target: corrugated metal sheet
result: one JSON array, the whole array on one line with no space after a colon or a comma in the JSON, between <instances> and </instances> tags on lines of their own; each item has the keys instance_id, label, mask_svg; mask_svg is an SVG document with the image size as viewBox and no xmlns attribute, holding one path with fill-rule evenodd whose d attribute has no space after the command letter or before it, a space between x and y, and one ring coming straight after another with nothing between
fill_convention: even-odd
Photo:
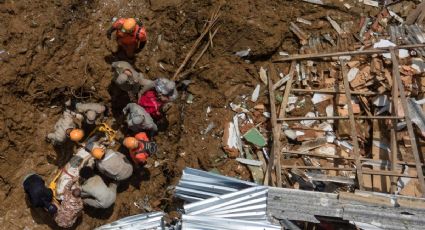
<instances>
[{"instance_id":1,"label":"corrugated metal sheet","mask_svg":"<svg viewBox=\"0 0 425 230\"><path fill-rule=\"evenodd\" d=\"M200 216L182 215L182 230L218 230L216 229L225 230L242 230L240 229L247 230L280 230L281 228L280 226L254 221L239 220L223 218L214 217L206 216Z\"/></svg>"},{"instance_id":2,"label":"corrugated metal sheet","mask_svg":"<svg viewBox=\"0 0 425 230\"><path fill-rule=\"evenodd\" d=\"M238 191L250 187L257 186L257 184L250 182L245 181L212 173L194 169L190 168L185 168L181 179L176 187L175 192L175 196L180 198L188 202L195 202L225 194Z\"/></svg>"},{"instance_id":3,"label":"corrugated metal sheet","mask_svg":"<svg viewBox=\"0 0 425 230\"><path fill-rule=\"evenodd\" d=\"M184 206L185 213L189 215L198 215L233 219L258 221L259 222L267 222L266 210L267 204L267 194L268 188L260 186L258 187L248 188L243 190L211 198L201 201L185 205Z\"/></svg>"},{"instance_id":4,"label":"corrugated metal sheet","mask_svg":"<svg viewBox=\"0 0 425 230\"><path fill-rule=\"evenodd\" d=\"M95 228L95 230L162 230L169 229L164 227L163 218L165 214L162 212L155 212L151 213L148 213L136 215L131 216L123 218L114 222Z\"/></svg>"}]
</instances>

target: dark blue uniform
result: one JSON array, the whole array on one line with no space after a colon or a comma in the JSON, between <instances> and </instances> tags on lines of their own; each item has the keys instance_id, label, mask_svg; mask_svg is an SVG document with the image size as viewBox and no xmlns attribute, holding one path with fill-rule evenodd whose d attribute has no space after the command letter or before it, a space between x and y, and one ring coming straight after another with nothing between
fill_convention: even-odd
<instances>
[{"instance_id":1,"label":"dark blue uniform","mask_svg":"<svg viewBox=\"0 0 425 230\"><path fill-rule=\"evenodd\" d=\"M50 212L52 207L51 203L53 198L53 194L52 190L46 187L44 181L40 176L36 174L31 174L33 175L28 176L23 183L23 186L25 191L29 198L30 202L33 207L39 207L44 208Z\"/></svg>"}]
</instances>

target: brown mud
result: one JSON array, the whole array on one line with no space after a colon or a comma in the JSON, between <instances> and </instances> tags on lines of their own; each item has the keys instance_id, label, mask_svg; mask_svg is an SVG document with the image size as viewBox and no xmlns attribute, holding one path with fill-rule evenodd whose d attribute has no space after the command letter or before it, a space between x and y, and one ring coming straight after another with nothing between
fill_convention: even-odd
<instances>
[{"instance_id":1,"label":"brown mud","mask_svg":"<svg viewBox=\"0 0 425 230\"><path fill-rule=\"evenodd\" d=\"M107 39L105 34L113 16L139 17L147 27L148 42L143 51L136 56L135 67L150 78L171 77L200 33L205 22L214 8L218 5L219 1L197 0L44 0L23 1L1 0L0 5L0 50L5 50L0 57L0 229L43 229L56 228L48 216L39 210L30 209L26 202L21 183L24 175L31 171L37 172L48 181L53 178L56 169L64 164L72 151L72 145L65 149L55 149L45 141L45 137L59 117L67 100L95 102L102 102L112 108L111 114L117 121L121 120L119 111L129 100L111 85L112 73L110 63L118 59L111 54L116 48L115 42ZM246 168L227 158L221 147L221 138L224 124L233 114L228 107L229 103L241 101L241 95L250 95L258 81L258 69L280 51L295 53L299 47L298 40L288 29L290 22L301 16L310 20L316 20L326 15L323 8L296 1L260 0L223 1L219 22L220 28L213 41L213 45L199 62L198 66L209 65L205 70L189 76L192 81L188 91L195 96L192 104L187 104L184 99L179 99L168 112L168 129L157 136L159 151L148 163L148 169L134 175L128 183L120 186L115 206L107 210L93 210L87 208L75 229L90 229L126 216L146 211L139 208L146 198L153 211L163 209L171 215L181 203L173 199L172 192L186 166L208 170L216 168L223 174L247 179L251 176ZM327 9L334 14L336 19L355 20L354 16L336 9ZM247 62L238 57L234 53L248 48L252 50ZM215 127L206 136L199 133L214 121ZM322 27L312 29L309 33L320 33L321 29L332 30L325 22ZM262 86L260 101L267 103L265 91ZM205 114L208 106L213 110L210 114ZM280 69L288 69L287 65L279 64Z\"/></svg>"}]
</instances>

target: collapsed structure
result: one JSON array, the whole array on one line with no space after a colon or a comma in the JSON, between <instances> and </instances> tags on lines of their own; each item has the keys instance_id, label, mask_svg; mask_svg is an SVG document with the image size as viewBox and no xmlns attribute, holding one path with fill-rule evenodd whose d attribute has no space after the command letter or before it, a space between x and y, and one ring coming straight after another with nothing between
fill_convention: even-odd
<instances>
[{"instance_id":1,"label":"collapsed structure","mask_svg":"<svg viewBox=\"0 0 425 230\"><path fill-rule=\"evenodd\" d=\"M279 52L280 57L259 70L259 79L266 86L270 104L257 102L262 90L262 85L258 84L250 97L246 97L240 102L231 103L230 107L236 114L224 127L223 146L229 157L248 167L255 184L187 169L175 191L176 196L186 201L181 219L173 228L190 229L239 229L243 226L250 226L254 229L279 229L280 225L292 230L298 228L292 221L344 223L350 223L364 229L421 229L423 225L425 184L423 169L423 149L425 126L423 78L425 70L425 34L422 24L425 4L421 2L406 20L397 14L396 6L390 5L372 17L362 16L357 26L353 21L338 22L329 15L324 18L333 26L334 32L327 31L319 36L313 36L301 28L300 23L311 26L311 21L301 18L290 24L290 29L297 37L301 45L298 55L289 55L286 51ZM235 53L242 58L249 55L250 49ZM306 1L320 5L333 4L326 1ZM364 1L368 5L379 7L377 1ZM346 3L341 6L350 9L351 5ZM387 1L391 4L398 1Z\"/></svg>"}]
</instances>

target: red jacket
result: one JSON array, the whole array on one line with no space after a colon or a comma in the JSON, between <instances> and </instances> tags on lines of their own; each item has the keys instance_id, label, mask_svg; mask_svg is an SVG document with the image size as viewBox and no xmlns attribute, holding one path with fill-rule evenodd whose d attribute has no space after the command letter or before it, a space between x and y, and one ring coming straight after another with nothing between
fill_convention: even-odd
<instances>
[{"instance_id":1,"label":"red jacket","mask_svg":"<svg viewBox=\"0 0 425 230\"><path fill-rule=\"evenodd\" d=\"M154 120L156 120L160 119L162 115L160 109L163 104L158 98L157 94L155 90L148 90L150 91L146 91L140 98L139 97L138 104L145 109L147 113L149 113Z\"/></svg>"},{"instance_id":2,"label":"red jacket","mask_svg":"<svg viewBox=\"0 0 425 230\"><path fill-rule=\"evenodd\" d=\"M118 43L122 45L137 45L139 41L140 42L146 42L147 40L146 28L143 26L136 25L135 29L132 34L125 33L121 31L121 29L124 23L125 19L126 18L121 18L119 19L113 23L112 27L116 30L116 35Z\"/></svg>"}]
</instances>

